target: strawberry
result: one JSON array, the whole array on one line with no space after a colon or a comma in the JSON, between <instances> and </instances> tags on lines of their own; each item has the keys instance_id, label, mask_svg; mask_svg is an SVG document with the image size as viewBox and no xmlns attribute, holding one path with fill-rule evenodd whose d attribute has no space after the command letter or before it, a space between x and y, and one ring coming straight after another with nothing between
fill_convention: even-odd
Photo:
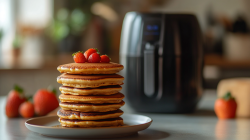
<instances>
[{"instance_id":1,"label":"strawberry","mask_svg":"<svg viewBox=\"0 0 250 140\"><path fill-rule=\"evenodd\" d=\"M98 49L94 48L92 48L88 49L87 51L85 51L84 55L87 60L88 60L89 56L93 53L97 53L96 52L98 53L99 52Z\"/></svg>"},{"instance_id":2,"label":"strawberry","mask_svg":"<svg viewBox=\"0 0 250 140\"><path fill-rule=\"evenodd\" d=\"M16 117L20 116L19 115L19 114L18 110L20 105L24 102L25 102L25 98L23 96L23 89L16 85L15 85L14 89L10 91L8 95L5 109L7 117L11 118Z\"/></svg>"},{"instance_id":3,"label":"strawberry","mask_svg":"<svg viewBox=\"0 0 250 140\"><path fill-rule=\"evenodd\" d=\"M231 94L230 92L226 93L222 98L218 98L215 103L214 108L216 114L219 119L226 119L235 118L236 114L237 107L237 103L234 98Z\"/></svg>"},{"instance_id":4,"label":"strawberry","mask_svg":"<svg viewBox=\"0 0 250 140\"><path fill-rule=\"evenodd\" d=\"M27 101L23 103L22 103L19 109L19 113L20 113L22 117L26 118L30 118L34 116L34 106L31 102Z\"/></svg>"},{"instance_id":5,"label":"strawberry","mask_svg":"<svg viewBox=\"0 0 250 140\"><path fill-rule=\"evenodd\" d=\"M111 59L112 58L110 58L106 55L102 55L101 57L101 61L99 62L104 63L109 63Z\"/></svg>"},{"instance_id":6,"label":"strawberry","mask_svg":"<svg viewBox=\"0 0 250 140\"><path fill-rule=\"evenodd\" d=\"M55 109L59 106L59 103L57 99L55 94L57 93L53 92L52 92L45 89L42 89L38 90L35 94L33 98L34 102L35 113L40 116L46 115L47 114Z\"/></svg>"},{"instance_id":7,"label":"strawberry","mask_svg":"<svg viewBox=\"0 0 250 140\"><path fill-rule=\"evenodd\" d=\"M101 59L100 55L97 53L93 53L89 56L88 61L90 63L99 63Z\"/></svg>"},{"instance_id":8,"label":"strawberry","mask_svg":"<svg viewBox=\"0 0 250 140\"><path fill-rule=\"evenodd\" d=\"M76 63L85 63L86 61L86 59L84 55L83 56L83 52L79 51L77 52L72 54L73 58Z\"/></svg>"}]
</instances>

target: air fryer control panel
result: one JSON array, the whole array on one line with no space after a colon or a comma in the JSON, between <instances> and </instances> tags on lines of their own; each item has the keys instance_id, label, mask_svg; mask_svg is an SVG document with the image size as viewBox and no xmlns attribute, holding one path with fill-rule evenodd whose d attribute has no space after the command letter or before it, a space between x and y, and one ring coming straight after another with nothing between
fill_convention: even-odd
<instances>
[{"instance_id":1,"label":"air fryer control panel","mask_svg":"<svg viewBox=\"0 0 250 140\"><path fill-rule=\"evenodd\" d=\"M153 43L158 42L160 38L161 20L160 18L147 18L144 20L143 31L143 42L148 42Z\"/></svg>"},{"instance_id":2,"label":"air fryer control panel","mask_svg":"<svg viewBox=\"0 0 250 140\"><path fill-rule=\"evenodd\" d=\"M154 17L147 17L144 19L143 28L142 44L143 52L143 74L144 79L143 81L144 93L147 97L151 98L155 96L158 89L157 88L158 77L157 76L157 70L156 68L158 64L157 63L158 57L156 51L157 53L158 48L158 44L160 39L161 29L161 19L159 16L158 18Z\"/></svg>"}]
</instances>

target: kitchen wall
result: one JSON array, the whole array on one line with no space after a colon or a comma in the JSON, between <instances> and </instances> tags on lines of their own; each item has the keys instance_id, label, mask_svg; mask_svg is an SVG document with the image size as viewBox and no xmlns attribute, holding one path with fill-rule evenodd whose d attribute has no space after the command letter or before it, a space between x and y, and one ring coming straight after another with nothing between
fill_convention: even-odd
<instances>
[{"instance_id":1,"label":"kitchen wall","mask_svg":"<svg viewBox=\"0 0 250 140\"><path fill-rule=\"evenodd\" d=\"M54 69L12 69L0 70L0 95L7 95L12 88L13 90L14 85L16 84L23 88L24 90L25 95L33 95L39 89L44 88L48 88L48 86L52 86L56 88L58 95L59 95L59 89L60 84L57 83L57 76L61 75L60 74L57 70L56 68Z\"/></svg>"},{"instance_id":2,"label":"kitchen wall","mask_svg":"<svg viewBox=\"0 0 250 140\"><path fill-rule=\"evenodd\" d=\"M22 22L18 22L17 15L13 14L18 10L14 7L18 7L18 2L11 0L0 0L0 11L5 10L2 8L5 3L8 14L0 14L0 25L0 29L4 27L4 31L11 33L12 39L14 38L14 33L18 33L24 36L24 44L19 44L20 50L19 57L13 55L12 40L8 39L9 43L7 45L0 41L0 95L5 95L13 88L14 84L18 84L24 88L27 94L34 94L38 88L46 88L50 85L54 85L58 89L59 85L56 81L56 77L61 74L56 69L57 65L72 62L71 51L73 50L69 46L77 47L83 50L90 47L100 48L103 52L111 56L112 61L119 62L119 42L122 25L122 21L125 13L129 11L156 12L193 13L197 16L204 34L207 30L208 26L208 14L211 14L217 17L223 16L233 20L237 15L241 14L245 16L247 21L250 21L250 0L136 0L123 0L119 1L113 0L94 0L96 1L88 0L82 1L76 0L72 1L62 0L46 1L51 15L48 16L50 20L46 22L48 26L36 29L33 22L32 26L28 24L24 26ZM59 11L64 12L64 16L73 12L76 9L82 11L85 16L92 16L92 18L86 18L87 24L84 24L84 29L79 31L77 36L70 34L61 38L61 40L53 40L53 38L57 38L62 34L57 34L51 37L51 31L58 31L50 29L61 27L65 27L65 25L61 23L66 23L67 19L61 22L57 25L53 25L53 23L58 22L56 19L58 14L63 17ZM236 76L249 76L248 72L250 65L249 60L241 65L241 69L239 69L230 63L226 67L223 68L213 63L218 61L217 57L208 57L208 59L213 58L214 61L210 61L205 67L205 78L211 78L216 81L211 88L216 88L218 81L222 78L228 78ZM118 17L117 21L111 22L99 15L96 15L91 12L91 7L95 4L101 3L110 8ZM68 57L58 57L59 55L65 53ZM20 66L15 65L16 62L10 63L15 59L19 61L17 62ZM44 66L49 63L54 66L48 68ZM3 15L9 16L9 20L5 20ZM220 59L221 64L225 64L224 59ZM224 54L219 54L218 58L222 58ZM10 51L3 51L7 46ZM73 44L75 39L78 43L77 45ZM2 59L3 55L7 56L6 59ZM4 61L6 65L2 65L1 61ZM214 28L217 33L220 29ZM66 15L64 9L68 10ZM221 34L217 34L217 36L224 36ZM6 26L1 26L3 22ZM44 61L47 57L49 61ZM29 5L23 5L24 8ZM79 44L84 47L80 48ZM28 2L30 0L22 0ZM39 59L34 58L39 57ZM18 14L22 15L26 14Z\"/></svg>"},{"instance_id":3,"label":"kitchen wall","mask_svg":"<svg viewBox=\"0 0 250 140\"><path fill-rule=\"evenodd\" d=\"M250 21L250 16L249 12L250 2L247 0L170 0L161 6L152 7L151 10L155 12L169 12L194 13L198 18L201 25L202 29L206 28L206 12L211 9L214 13L215 15L218 14L224 14L231 18L235 18L238 14L242 14L242 13L249 16L248 21Z\"/></svg>"}]
</instances>

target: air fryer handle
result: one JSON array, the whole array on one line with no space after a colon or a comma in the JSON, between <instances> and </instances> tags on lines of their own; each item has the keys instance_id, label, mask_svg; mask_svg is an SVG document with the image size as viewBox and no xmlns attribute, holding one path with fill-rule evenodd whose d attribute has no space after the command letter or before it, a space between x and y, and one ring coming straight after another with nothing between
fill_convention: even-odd
<instances>
[{"instance_id":1,"label":"air fryer handle","mask_svg":"<svg viewBox=\"0 0 250 140\"><path fill-rule=\"evenodd\" d=\"M155 91L155 51L156 47L153 45L149 43L146 43L144 53L144 92L147 97L152 97L154 95Z\"/></svg>"}]
</instances>

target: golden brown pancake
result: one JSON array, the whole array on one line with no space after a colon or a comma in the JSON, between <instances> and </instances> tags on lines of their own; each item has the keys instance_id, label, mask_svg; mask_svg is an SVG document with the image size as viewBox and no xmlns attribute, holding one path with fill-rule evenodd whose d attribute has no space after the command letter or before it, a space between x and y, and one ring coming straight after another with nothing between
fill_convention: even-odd
<instances>
[{"instance_id":1,"label":"golden brown pancake","mask_svg":"<svg viewBox=\"0 0 250 140\"><path fill-rule=\"evenodd\" d=\"M72 63L61 65L57 67L57 70L62 73L75 74L114 74L120 71L124 68L123 65L115 63L109 62L111 63Z\"/></svg>"},{"instance_id":2,"label":"golden brown pancake","mask_svg":"<svg viewBox=\"0 0 250 140\"><path fill-rule=\"evenodd\" d=\"M125 96L121 93L115 93L117 94L109 95L92 96L81 95L75 96L77 95L67 95L61 94L59 97L59 98L61 102L76 103L87 103L96 104L113 103L120 103L124 97Z\"/></svg>"},{"instance_id":3,"label":"golden brown pancake","mask_svg":"<svg viewBox=\"0 0 250 140\"><path fill-rule=\"evenodd\" d=\"M115 85L122 85L123 83L124 77L121 76L117 74L113 74L99 75L72 75L64 73L64 74L61 75L57 77L57 82L61 84L63 84L63 86L66 86L80 88L94 88L102 86Z\"/></svg>"},{"instance_id":4,"label":"golden brown pancake","mask_svg":"<svg viewBox=\"0 0 250 140\"><path fill-rule=\"evenodd\" d=\"M123 111L119 109L115 111L105 112L85 112L73 111L69 111L61 109L59 110L58 110L57 114L60 118L65 119L76 120L74 119L83 120L100 120L105 119L116 118L122 115L123 113Z\"/></svg>"},{"instance_id":5,"label":"golden brown pancake","mask_svg":"<svg viewBox=\"0 0 250 140\"><path fill-rule=\"evenodd\" d=\"M125 103L123 100L122 102L114 104L90 104L74 103L59 103L60 107L64 110L78 111L83 112L106 112L113 111L117 110L122 107Z\"/></svg>"},{"instance_id":6,"label":"golden brown pancake","mask_svg":"<svg viewBox=\"0 0 250 140\"><path fill-rule=\"evenodd\" d=\"M79 127L84 128L101 127L105 127L118 126L122 126L123 124L123 119L120 117L117 118L101 120L83 121L85 120L72 120L59 118L59 122L60 122L62 126L67 127Z\"/></svg>"},{"instance_id":7,"label":"golden brown pancake","mask_svg":"<svg viewBox=\"0 0 250 140\"><path fill-rule=\"evenodd\" d=\"M62 94L71 95L111 95L119 92L122 88L122 87L118 85L114 85L112 86L108 86L93 88L81 88L67 87L63 86L59 87L59 91L60 90Z\"/></svg>"}]
</instances>

